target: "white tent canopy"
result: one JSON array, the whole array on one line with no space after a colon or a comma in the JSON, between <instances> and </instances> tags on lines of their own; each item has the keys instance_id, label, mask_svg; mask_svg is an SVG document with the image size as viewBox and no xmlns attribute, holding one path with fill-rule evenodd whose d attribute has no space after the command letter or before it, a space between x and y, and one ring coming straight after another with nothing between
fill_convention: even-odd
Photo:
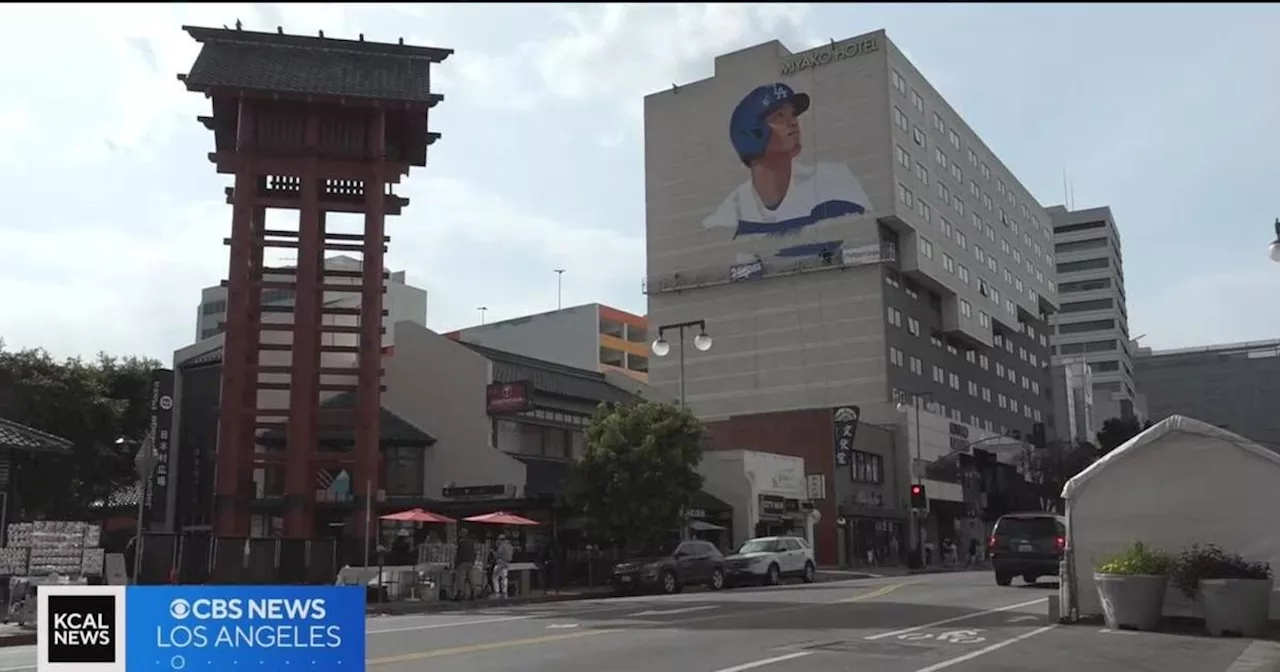
<instances>
[{"instance_id":1,"label":"white tent canopy","mask_svg":"<svg viewBox=\"0 0 1280 672\"><path fill-rule=\"evenodd\" d=\"M1100 615L1101 608L1092 575L1098 562L1138 541L1174 553L1194 544L1216 544L1228 553L1238 553L1251 561L1265 561L1280 570L1280 533L1276 526L1276 512L1280 510L1280 455L1231 432L1195 419L1174 415L1144 431L1118 447L1066 483L1062 495L1066 502L1068 536L1067 555L1068 569L1063 581L1064 608L1081 617ZM1166 615L1192 615L1193 607L1177 590L1170 589ZM1271 614L1280 614L1280 593L1273 593Z\"/></svg>"}]
</instances>

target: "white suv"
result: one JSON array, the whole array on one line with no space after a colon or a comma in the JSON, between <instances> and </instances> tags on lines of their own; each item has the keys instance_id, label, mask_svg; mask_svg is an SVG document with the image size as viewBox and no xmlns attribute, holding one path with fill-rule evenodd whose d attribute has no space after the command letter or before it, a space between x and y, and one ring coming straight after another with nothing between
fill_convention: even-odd
<instances>
[{"instance_id":1,"label":"white suv","mask_svg":"<svg viewBox=\"0 0 1280 672\"><path fill-rule=\"evenodd\" d=\"M801 577L805 583L814 582L816 574L816 564L812 547L804 538L793 536L776 536L751 539L742 545L736 553L725 558L725 568L726 580L733 583L762 582L767 585L776 585L785 577Z\"/></svg>"}]
</instances>

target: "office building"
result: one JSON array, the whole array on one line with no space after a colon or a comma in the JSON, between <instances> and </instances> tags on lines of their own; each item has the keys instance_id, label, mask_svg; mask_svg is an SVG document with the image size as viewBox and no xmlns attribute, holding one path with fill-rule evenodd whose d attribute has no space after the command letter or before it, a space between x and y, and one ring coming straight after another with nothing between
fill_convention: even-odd
<instances>
[{"instance_id":1,"label":"office building","mask_svg":"<svg viewBox=\"0 0 1280 672\"><path fill-rule=\"evenodd\" d=\"M427 294L426 290L407 284L405 271L395 271L388 275L384 306L387 314L383 319L385 329L384 344L389 343L392 332L391 326L400 321L405 320L426 326ZM200 304L197 309L196 341L201 341L223 332L227 306L227 288L224 283L202 289ZM263 293L263 304L267 306L292 306L294 301L293 289L265 289ZM325 258L325 270L342 272L357 271L361 268L361 261L344 255ZM359 294L327 292L324 301L327 307L359 307ZM328 284L359 284L359 278L332 277L325 279ZM289 281L292 277L286 274L274 275L269 272L263 278L268 281Z\"/></svg>"},{"instance_id":2,"label":"office building","mask_svg":"<svg viewBox=\"0 0 1280 672\"><path fill-rule=\"evenodd\" d=\"M1150 419L1157 422L1173 414L1180 414L1220 426L1269 448L1280 450L1280 416L1275 409L1280 395L1280 339L1171 350L1138 349L1134 361L1137 386L1145 393Z\"/></svg>"},{"instance_id":3,"label":"office building","mask_svg":"<svg viewBox=\"0 0 1280 672\"><path fill-rule=\"evenodd\" d=\"M553 362L580 369L621 372L641 382L647 382L650 352L646 318L598 303L594 303L470 327L445 334L456 340Z\"/></svg>"},{"instance_id":4,"label":"office building","mask_svg":"<svg viewBox=\"0 0 1280 672\"><path fill-rule=\"evenodd\" d=\"M1089 437L1093 437L1108 418L1146 417L1142 401L1135 388L1128 325L1121 240L1110 207L1101 207L1069 211L1059 205L1047 209L1052 221L1060 308L1052 319L1053 362L1058 365L1076 362L1085 364L1091 369L1093 409Z\"/></svg>"},{"instance_id":5,"label":"office building","mask_svg":"<svg viewBox=\"0 0 1280 672\"><path fill-rule=\"evenodd\" d=\"M1084 361L1073 360L1058 364L1054 364L1051 371L1053 410L1047 423L1047 431L1049 439L1073 445L1083 442L1094 443L1099 423L1094 422L1094 401L1091 369Z\"/></svg>"},{"instance_id":6,"label":"office building","mask_svg":"<svg viewBox=\"0 0 1280 672\"><path fill-rule=\"evenodd\" d=\"M713 77L646 96L645 117L648 317L654 326L702 319L715 344L706 353L690 349L683 365L673 356L650 359L650 383L670 392L683 376L690 409L709 422L734 422L762 414L791 413L831 418L835 408L856 407L863 423L906 426L909 445L928 453L1008 435L1033 436L1049 412L1049 350L1047 317L1056 307L1051 222L1041 205L881 30L796 54L775 40L716 58ZM856 484L828 477L830 499L821 504L823 526L847 515L903 518L907 503L896 499L873 507L859 503ZM897 404L904 401L930 417L919 426L942 426L935 448ZM722 446L799 454L803 446ZM835 465L807 462L805 466L830 476ZM819 529L820 554L836 555ZM832 433L819 431L829 452Z\"/></svg>"}]
</instances>

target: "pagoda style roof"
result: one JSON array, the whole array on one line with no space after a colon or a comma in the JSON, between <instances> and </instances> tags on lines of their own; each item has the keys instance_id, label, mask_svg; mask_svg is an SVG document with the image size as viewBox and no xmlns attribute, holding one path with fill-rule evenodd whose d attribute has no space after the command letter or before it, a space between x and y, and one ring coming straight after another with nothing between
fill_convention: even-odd
<instances>
[{"instance_id":1,"label":"pagoda style roof","mask_svg":"<svg viewBox=\"0 0 1280 672\"><path fill-rule=\"evenodd\" d=\"M61 454L69 454L72 449L72 444L69 440L11 421L0 418L0 449L33 452Z\"/></svg>"},{"instance_id":2,"label":"pagoda style roof","mask_svg":"<svg viewBox=\"0 0 1280 672\"><path fill-rule=\"evenodd\" d=\"M189 74L180 77L189 90L208 94L219 89L329 96L358 99L407 102L433 106L444 98L430 91L430 66L447 58L453 50L438 48L363 41L327 38L323 36L306 36L259 32L236 29L183 26L184 30L203 46Z\"/></svg>"}]
</instances>

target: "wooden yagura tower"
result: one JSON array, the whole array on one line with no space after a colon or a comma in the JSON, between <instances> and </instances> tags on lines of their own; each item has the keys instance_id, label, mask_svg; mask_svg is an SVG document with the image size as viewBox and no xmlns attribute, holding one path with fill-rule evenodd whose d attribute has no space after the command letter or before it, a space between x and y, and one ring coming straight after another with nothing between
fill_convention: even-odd
<instances>
[{"instance_id":1,"label":"wooden yagura tower","mask_svg":"<svg viewBox=\"0 0 1280 672\"><path fill-rule=\"evenodd\" d=\"M215 135L215 151L208 155L218 172L235 176L226 196L232 207L227 304L215 476L214 533L226 537L248 536L255 493L254 470L270 471L283 481L281 508L285 538L303 539L315 537L316 473L321 469L340 467L350 474L356 502L362 503L380 489L379 427L386 246L385 216L399 214L408 201L389 192L413 166L425 166L428 146L440 136L428 130L428 111L443 99L430 90L430 67L450 56L452 50L353 40L224 29L183 27L203 47L189 73L178 77L191 90L212 100L212 115L199 120ZM321 452L318 446L322 395L354 391L354 445L350 450ZM361 270L325 270L325 254L336 251L362 256ZM264 268L265 248L296 249L296 267ZM267 208L299 211L297 228L266 228ZM326 228L329 212L362 215L363 225L354 232ZM257 436L272 429L287 436L283 450L258 447ZM293 292L293 305L264 305L263 292ZM336 307L330 299L359 294L358 307Z\"/></svg>"}]
</instances>

